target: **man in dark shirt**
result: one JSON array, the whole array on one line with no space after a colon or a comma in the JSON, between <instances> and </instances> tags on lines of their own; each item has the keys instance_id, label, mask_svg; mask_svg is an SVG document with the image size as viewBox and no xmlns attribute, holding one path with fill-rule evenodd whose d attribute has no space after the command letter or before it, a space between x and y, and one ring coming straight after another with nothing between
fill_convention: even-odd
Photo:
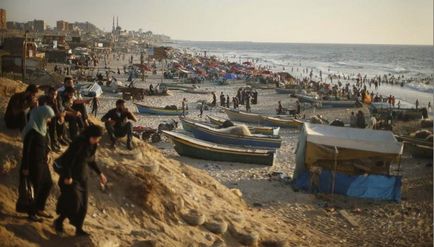
<instances>
[{"instance_id":1,"label":"man in dark shirt","mask_svg":"<svg viewBox=\"0 0 434 247\"><path fill-rule=\"evenodd\" d=\"M101 119L105 124L107 130L112 142L112 146L114 149L116 142L117 138L121 138L122 137L127 136L127 147L130 151L132 148L132 123L127 120L137 121L136 117L125 107L125 101L121 99L116 101L116 108L109 110Z\"/></svg>"},{"instance_id":2,"label":"man in dark shirt","mask_svg":"<svg viewBox=\"0 0 434 247\"><path fill-rule=\"evenodd\" d=\"M66 94L68 88L74 88L74 95L73 95L71 108L75 111L81 112L80 113L80 115L81 121L78 122L80 130L81 129L87 126L88 126L88 116L85 104L90 104L90 103L92 99L82 99L79 92L75 89L75 83L72 77L68 76L64 78L64 86L58 90L61 98L65 98L66 97L65 92Z\"/></svg>"},{"instance_id":3,"label":"man in dark shirt","mask_svg":"<svg viewBox=\"0 0 434 247\"><path fill-rule=\"evenodd\" d=\"M65 119L68 123L69 133L71 140L72 140L78 135L80 131L84 126L84 122L82 113L80 111L73 108L74 100L75 89L72 87L66 87L64 91L61 94L61 104L64 109L65 113Z\"/></svg>"},{"instance_id":4,"label":"man in dark shirt","mask_svg":"<svg viewBox=\"0 0 434 247\"><path fill-rule=\"evenodd\" d=\"M215 92L212 92L212 95L213 99L211 104L214 108L216 105L216 96Z\"/></svg>"},{"instance_id":5,"label":"man in dark shirt","mask_svg":"<svg viewBox=\"0 0 434 247\"><path fill-rule=\"evenodd\" d=\"M22 130L26 124L26 114L31 107L37 106L37 98L36 96L39 90L37 86L31 83L24 92L17 93L12 96L9 101L4 117L5 122L8 129L17 129Z\"/></svg>"},{"instance_id":6,"label":"man in dark shirt","mask_svg":"<svg viewBox=\"0 0 434 247\"><path fill-rule=\"evenodd\" d=\"M54 87L50 86L47 90L46 95L39 97L39 105L47 105L51 107L55 113L55 117L53 117L48 125L48 131L49 143L51 150L56 151L60 151L60 144L65 145L68 143L63 139L64 132L64 128L65 112L63 107L58 97L58 92Z\"/></svg>"},{"instance_id":7,"label":"man in dark shirt","mask_svg":"<svg viewBox=\"0 0 434 247\"><path fill-rule=\"evenodd\" d=\"M221 107L225 107L225 97L223 93L224 92L221 92L220 97L220 105Z\"/></svg>"}]
</instances>

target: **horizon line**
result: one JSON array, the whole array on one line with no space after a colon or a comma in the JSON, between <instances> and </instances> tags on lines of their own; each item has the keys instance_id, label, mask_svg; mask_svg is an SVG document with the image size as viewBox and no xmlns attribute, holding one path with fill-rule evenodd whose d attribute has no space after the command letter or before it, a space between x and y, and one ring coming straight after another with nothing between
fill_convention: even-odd
<instances>
[{"instance_id":1,"label":"horizon line","mask_svg":"<svg viewBox=\"0 0 434 247\"><path fill-rule=\"evenodd\" d=\"M200 40L178 39L174 39L171 41L192 42L209 42L230 43L258 43L279 44L297 44L330 45L373 45L394 46L434 46L434 43L429 44L427 43L415 43L411 44L397 43L393 44L387 43L356 43L334 42L289 42L275 41L277 42L269 41L250 41L228 40Z\"/></svg>"}]
</instances>

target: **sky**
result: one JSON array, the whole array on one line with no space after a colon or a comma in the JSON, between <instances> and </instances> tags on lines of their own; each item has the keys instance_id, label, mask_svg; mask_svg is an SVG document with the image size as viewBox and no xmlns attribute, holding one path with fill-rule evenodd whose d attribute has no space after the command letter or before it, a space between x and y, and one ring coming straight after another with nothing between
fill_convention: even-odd
<instances>
[{"instance_id":1,"label":"sky","mask_svg":"<svg viewBox=\"0 0 434 247\"><path fill-rule=\"evenodd\" d=\"M57 20L76 21L88 21L107 31L111 30L113 16L119 16L119 24L123 29L136 30L140 28L167 35L176 40L219 41L285 42L294 43L346 43L369 44L414 44L433 45L433 0L1 0L0 7L7 10L7 19L13 21L24 21L36 19L45 19L49 25L54 26Z\"/></svg>"}]
</instances>

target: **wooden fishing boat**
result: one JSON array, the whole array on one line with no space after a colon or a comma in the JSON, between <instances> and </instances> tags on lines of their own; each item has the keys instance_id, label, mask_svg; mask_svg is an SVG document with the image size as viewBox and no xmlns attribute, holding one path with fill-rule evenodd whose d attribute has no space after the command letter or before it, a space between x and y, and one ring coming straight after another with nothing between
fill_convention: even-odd
<instances>
[{"instance_id":1,"label":"wooden fishing boat","mask_svg":"<svg viewBox=\"0 0 434 247\"><path fill-rule=\"evenodd\" d=\"M182 113L182 109L174 109L157 107L149 106L136 103L134 104L137 106L138 112L143 114L160 115L181 115Z\"/></svg>"},{"instance_id":2,"label":"wooden fishing boat","mask_svg":"<svg viewBox=\"0 0 434 247\"><path fill-rule=\"evenodd\" d=\"M160 83L160 86L166 87L167 89L172 90L181 90L194 89L197 87L193 85L188 85L181 83L166 83L162 82L164 83Z\"/></svg>"},{"instance_id":3,"label":"wooden fishing boat","mask_svg":"<svg viewBox=\"0 0 434 247\"><path fill-rule=\"evenodd\" d=\"M404 142L404 150L409 153L414 157L417 158L421 158L432 159L433 157L433 148L432 144L431 146L420 145L408 142Z\"/></svg>"},{"instance_id":4,"label":"wooden fishing boat","mask_svg":"<svg viewBox=\"0 0 434 247\"><path fill-rule=\"evenodd\" d=\"M318 99L318 97L304 94L295 94L295 95L301 103L308 103L313 104L317 103Z\"/></svg>"},{"instance_id":5,"label":"wooden fishing boat","mask_svg":"<svg viewBox=\"0 0 434 247\"><path fill-rule=\"evenodd\" d=\"M294 94L298 92L299 90L295 88L275 88L276 93L279 94Z\"/></svg>"},{"instance_id":6,"label":"wooden fishing boat","mask_svg":"<svg viewBox=\"0 0 434 247\"><path fill-rule=\"evenodd\" d=\"M263 116L256 114L244 112L239 111L226 108L223 108L229 119L233 121L245 122L249 123L260 124L263 120Z\"/></svg>"},{"instance_id":7,"label":"wooden fishing boat","mask_svg":"<svg viewBox=\"0 0 434 247\"><path fill-rule=\"evenodd\" d=\"M414 157L419 158L433 158L433 142L427 141L423 139L407 136L395 136L397 140L403 142L404 144L404 150L405 152L410 154Z\"/></svg>"},{"instance_id":8,"label":"wooden fishing boat","mask_svg":"<svg viewBox=\"0 0 434 247\"><path fill-rule=\"evenodd\" d=\"M246 82L246 86L247 85L255 89L263 89L261 90L276 89L275 84L268 84L252 82L250 81L251 82Z\"/></svg>"},{"instance_id":9,"label":"wooden fishing boat","mask_svg":"<svg viewBox=\"0 0 434 247\"><path fill-rule=\"evenodd\" d=\"M241 146L249 146L271 148L280 148L282 140L279 136L254 135L246 135L236 134L228 132L229 128L236 128L241 126L235 126L227 128L222 129L218 129L183 118L181 120L184 130L191 131L196 138L203 140L221 144L227 144Z\"/></svg>"},{"instance_id":10,"label":"wooden fishing boat","mask_svg":"<svg viewBox=\"0 0 434 247\"><path fill-rule=\"evenodd\" d=\"M295 119L284 119L273 117L267 116L263 116L259 114L249 113L240 111L232 110L227 108L223 108L230 120L257 124L268 126L273 126L287 128L299 127L303 125L303 122L299 120Z\"/></svg>"},{"instance_id":11,"label":"wooden fishing boat","mask_svg":"<svg viewBox=\"0 0 434 247\"><path fill-rule=\"evenodd\" d=\"M213 91L201 90L193 88L188 88L190 89L185 89L184 92L194 94L211 94L212 92Z\"/></svg>"},{"instance_id":12,"label":"wooden fishing boat","mask_svg":"<svg viewBox=\"0 0 434 247\"><path fill-rule=\"evenodd\" d=\"M423 139L407 136L401 136L395 135L395 137L398 141L415 144L416 145L430 146L433 147L433 142L427 141Z\"/></svg>"},{"instance_id":13,"label":"wooden fishing boat","mask_svg":"<svg viewBox=\"0 0 434 247\"><path fill-rule=\"evenodd\" d=\"M221 161L245 163L267 165L272 166L275 155L275 150L234 147L216 144L193 138L183 134L169 131L162 131L166 136L171 139L175 146L175 151L180 155L199 159Z\"/></svg>"},{"instance_id":14,"label":"wooden fishing boat","mask_svg":"<svg viewBox=\"0 0 434 247\"><path fill-rule=\"evenodd\" d=\"M326 108L349 108L356 107L357 105L355 100L321 100L323 101L318 101L318 103L319 107Z\"/></svg>"},{"instance_id":15,"label":"wooden fishing boat","mask_svg":"<svg viewBox=\"0 0 434 247\"><path fill-rule=\"evenodd\" d=\"M212 124L220 126L221 125L227 120L225 119L220 118L213 116L211 116L207 115L207 117Z\"/></svg>"},{"instance_id":16,"label":"wooden fishing boat","mask_svg":"<svg viewBox=\"0 0 434 247\"><path fill-rule=\"evenodd\" d=\"M248 127L252 134L260 134L267 135L278 136L279 135L280 127L258 127L248 126ZM209 119L210 123L216 126L220 126L227 120L216 117L207 115L208 119Z\"/></svg>"},{"instance_id":17,"label":"wooden fishing boat","mask_svg":"<svg viewBox=\"0 0 434 247\"><path fill-rule=\"evenodd\" d=\"M297 128L302 126L304 122L296 119L285 119L274 117L267 116L266 118L265 116L264 124L270 126L275 126L291 128Z\"/></svg>"}]
</instances>

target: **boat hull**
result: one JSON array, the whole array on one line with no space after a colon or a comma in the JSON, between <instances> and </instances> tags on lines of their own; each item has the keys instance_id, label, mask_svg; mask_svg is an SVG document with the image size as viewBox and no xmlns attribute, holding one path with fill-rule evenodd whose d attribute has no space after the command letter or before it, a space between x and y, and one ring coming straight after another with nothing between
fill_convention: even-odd
<instances>
[{"instance_id":1,"label":"boat hull","mask_svg":"<svg viewBox=\"0 0 434 247\"><path fill-rule=\"evenodd\" d=\"M279 94L293 94L297 93L298 90L297 89L289 88L275 88L276 93Z\"/></svg>"},{"instance_id":2,"label":"boat hull","mask_svg":"<svg viewBox=\"0 0 434 247\"><path fill-rule=\"evenodd\" d=\"M232 134L228 133L220 132L214 128L187 120L185 119L181 119L184 130L191 131L196 138L207 141L220 144L227 144L241 146L247 146L269 148L280 148L282 140L278 137L264 136L244 136Z\"/></svg>"},{"instance_id":3,"label":"boat hull","mask_svg":"<svg viewBox=\"0 0 434 247\"><path fill-rule=\"evenodd\" d=\"M252 134L260 134L264 135L277 136L279 135L280 127L256 127L248 126L248 127ZM224 122L225 120L210 116L207 116L211 124L218 126L221 126Z\"/></svg>"},{"instance_id":4,"label":"boat hull","mask_svg":"<svg viewBox=\"0 0 434 247\"><path fill-rule=\"evenodd\" d=\"M349 108L356 107L356 101L319 101L319 106L323 108Z\"/></svg>"},{"instance_id":5,"label":"boat hull","mask_svg":"<svg viewBox=\"0 0 434 247\"><path fill-rule=\"evenodd\" d=\"M433 157L433 148L434 147L430 146L419 145L407 142L404 142L404 150L409 153L414 157L417 158L432 159Z\"/></svg>"},{"instance_id":6,"label":"boat hull","mask_svg":"<svg viewBox=\"0 0 434 247\"><path fill-rule=\"evenodd\" d=\"M153 107L136 104L138 112L142 114L159 115L170 115L174 116L179 115L177 116L182 115L182 110L177 109L175 110L170 109L160 108ZM187 112L186 113L187 115Z\"/></svg>"},{"instance_id":7,"label":"boat hull","mask_svg":"<svg viewBox=\"0 0 434 247\"><path fill-rule=\"evenodd\" d=\"M275 151L271 150L262 150L242 149L238 148L236 149L225 146L215 145L202 141L198 141L178 133L163 131L173 142L175 146L175 150L179 155L184 156L201 159L208 160L232 162L236 162L254 164L267 165L272 166L274 161Z\"/></svg>"},{"instance_id":8,"label":"boat hull","mask_svg":"<svg viewBox=\"0 0 434 247\"><path fill-rule=\"evenodd\" d=\"M300 94L299 94L294 95L298 98L299 102L303 103L307 103L314 104L317 102L317 99L314 97L306 95Z\"/></svg>"},{"instance_id":9,"label":"boat hull","mask_svg":"<svg viewBox=\"0 0 434 247\"><path fill-rule=\"evenodd\" d=\"M225 108L224 109L230 120L235 121L244 122L263 125L268 126L280 127L285 128L297 128L302 126L304 122L294 119L282 119L273 117L258 115L260 114L246 113L232 110Z\"/></svg>"}]
</instances>

